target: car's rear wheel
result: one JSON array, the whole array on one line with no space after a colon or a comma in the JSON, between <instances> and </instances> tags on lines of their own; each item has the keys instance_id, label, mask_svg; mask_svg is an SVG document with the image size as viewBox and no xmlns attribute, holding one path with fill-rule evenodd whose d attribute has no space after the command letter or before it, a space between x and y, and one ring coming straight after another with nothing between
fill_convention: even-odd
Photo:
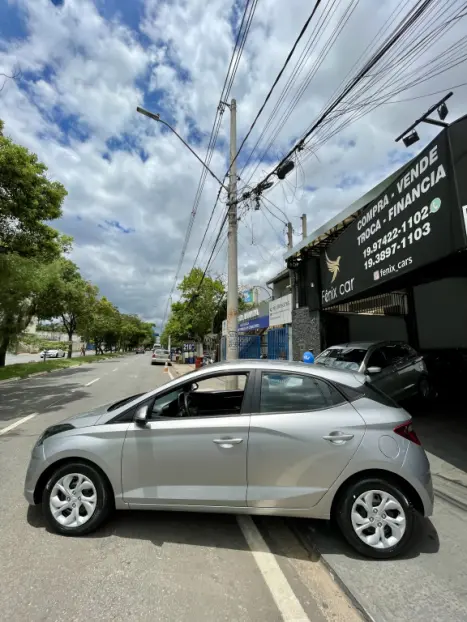
<instances>
[{"instance_id":1,"label":"car's rear wheel","mask_svg":"<svg viewBox=\"0 0 467 622\"><path fill-rule=\"evenodd\" d=\"M420 398L424 400L426 400L430 398L432 393L431 386L429 380L427 376L422 376L419 381L418 386L418 393Z\"/></svg>"},{"instance_id":2,"label":"car's rear wheel","mask_svg":"<svg viewBox=\"0 0 467 622\"><path fill-rule=\"evenodd\" d=\"M113 506L110 492L106 481L99 471L91 465L79 462L66 464L55 471L49 479L44 489L42 498L44 517L49 527L54 531L60 534L70 536L79 536L87 534L98 528L108 516Z\"/></svg>"},{"instance_id":3,"label":"car's rear wheel","mask_svg":"<svg viewBox=\"0 0 467 622\"><path fill-rule=\"evenodd\" d=\"M367 478L352 484L346 489L337 502L336 513L336 519L342 533L351 546L364 556L380 559L387 559L402 555L413 544L414 529L418 515L410 500L402 490L390 482L380 478Z\"/></svg>"}]
</instances>

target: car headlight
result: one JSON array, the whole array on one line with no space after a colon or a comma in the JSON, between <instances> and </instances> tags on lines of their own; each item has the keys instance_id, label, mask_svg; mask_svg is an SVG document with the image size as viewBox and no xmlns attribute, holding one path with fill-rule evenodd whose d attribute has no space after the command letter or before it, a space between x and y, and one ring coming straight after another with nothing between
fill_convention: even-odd
<instances>
[{"instance_id":1,"label":"car headlight","mask_svg":"<svg viewBox=\"0 0 467 622\"><path fill-rule=\"evenodd\" d=\"M59 433L71 430L76 428L72 424L68 423L63 423L61 424L53 425L46 429L39 438L35 446L41 446L46 439Z\"/></svg>"}]
</instances>

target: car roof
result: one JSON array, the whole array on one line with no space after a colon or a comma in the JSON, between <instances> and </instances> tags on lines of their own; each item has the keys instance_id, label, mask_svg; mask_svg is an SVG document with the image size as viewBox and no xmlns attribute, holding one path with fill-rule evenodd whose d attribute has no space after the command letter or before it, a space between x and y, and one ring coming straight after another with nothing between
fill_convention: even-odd
<instances>
[{"instance_id":1,"label":"car roof","mask_svg":"<svg viewBox=\"0 0 467 622\"><path fill-rule=\"evenodd\" d=\"M199 377L199 375L204 375L208 376L221 371L230 372L234 372L237 370L251 370L260 369L264 371L282 371L292 373L308 374L326 379L353 387L361 386L365 381L365 375L353 371L343 370L321 366L295 361L277 360L257 359L241 359L239 360L218 362L187 374L181 377L189 380L193 377Z\"/></svg>"},{"instance_id":2,"label":"car roof","mask_svg":"<svg viewBox=\"0 0 467 622\"><path fill-rule=\"evenodd\" d=\"M327 350L334 349L347 348L351 348L362 349L366 350L372 347L386 345L404 344L405 342L398 340L384 340L380 341L359 341L343 343L332 345L325 349Z\"/></svg>"}]
</instances>

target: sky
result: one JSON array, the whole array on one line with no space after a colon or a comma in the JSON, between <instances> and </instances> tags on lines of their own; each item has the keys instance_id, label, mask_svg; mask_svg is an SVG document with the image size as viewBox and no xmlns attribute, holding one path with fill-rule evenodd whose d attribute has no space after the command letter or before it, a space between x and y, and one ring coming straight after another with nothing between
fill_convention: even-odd
<instances>
[{"instance_id":1,"label":"sky","mask_svg":"<svg viewBox=\"0 0 467 622\"><path fill-rule=\"evenodd\" d=\"M0 115L5 123L5 133L37 154L48 167L50 177L61 182L68 191L62 218L53 225L75 239L71 256L85 277L122 310L161 325L175 278L203 166L169 130L136 112L137 105L161 114L204 160L246 0L33 0L0 0L0 73L15 76L14 80L0 77ZM455 96L449 101L450 122L466 113L466 64L461 54L466 20L456 19L431 42L425 31L425 48L417 63L437 63L449 46L459 43L437 75L380 101L380 105L333 135L328 126L297 156L295 170L282 182L275 184L257 210L246 201L239 209L239 286L261 285L285 267L286 221L292 222L295 245L301 240L301 214L307 214L309 235L418 152L438 131L430 125L419 127L420 142L408 149L393 140L451 87ZM304 134L370 48L381 44L389 31L387 20L419 4L418 0L343 0L326 0L318 10L238 158L238 188L241 193L260 181ZM255 0L256 8L229 95L237 100L237 146L242 142L313 6L300 0ZM226 195L222 192L204 242L200 247L220 186L211 176L206 177L179 277L189 272L195 261L204 270L225 211ZM210 167L221 180L228 169L229 109L225 107ZM227 246L223 232L208 273L226 279ZM385 69L385 76L408 76L419 64L396 55ZM461 0L438 0L430 19L441 20L464 7ZM367 83L359 96L375 98L381 87ZM291 102L296 104L290 115L284 115ZM445 70L457 52L455 67ZM284 93L289 77L296 80ZM260 136L262 140L248 160Z\"/></svg>"}]
</instances>

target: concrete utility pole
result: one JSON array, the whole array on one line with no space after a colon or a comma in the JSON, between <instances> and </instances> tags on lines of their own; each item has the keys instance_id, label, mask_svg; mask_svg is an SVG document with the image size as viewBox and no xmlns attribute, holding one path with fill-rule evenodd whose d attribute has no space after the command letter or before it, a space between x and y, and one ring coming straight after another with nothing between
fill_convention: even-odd
<instances>
[{"instance_id":1,"label":"concrete utility pole","mask_svg":"<svg viewBox=\"0 0 467 622\"><path fill-rule=\"evenodd\" d=\"M226 357L228 361L238 359L238 260L237 237L237 167L235 158L237 153L236 140L236 100L232 98L230 106L231 119L230 130L230 167L229 190L228 235L228 268L227 301L227 340Z\"/></svg>"},{"instance_id":2,"label":"concrete utility pole","mask_svg":"<svg viewBox=\"0 0 467 622\"><path fill-rule=\"evenodd\" d=\"M304 214L301 216L302 226L302 240L305 240L307 236L307 216L308 215Z\"/></svg>"},{"instance_id":3,"label":"concrete utility pole","mask_svg":"<svg viewBox=\"0 0 467 622\"><path fill-rule=\"evenodd\" d=\"M293 232L292 225L289 221L287 224L288 248L288 249L292 249L293 247Z\"/></svg>"}]
</instances>

